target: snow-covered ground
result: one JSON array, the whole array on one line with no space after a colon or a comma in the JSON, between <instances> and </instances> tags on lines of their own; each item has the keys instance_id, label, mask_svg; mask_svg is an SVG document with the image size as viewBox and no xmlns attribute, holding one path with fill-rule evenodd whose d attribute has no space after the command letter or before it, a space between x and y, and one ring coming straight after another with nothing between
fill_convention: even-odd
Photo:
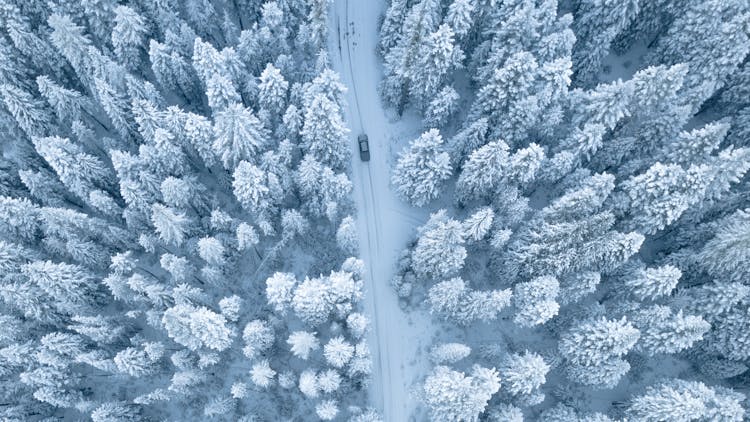
<instances>
[{"instance_id":1,"label":"snow-covered ground","mask_svg":"<svg viewBox=\"0 0 750 422\"><path fill-rule=\"evenodd\" d=\"M391 164L405 142L419 135L420 123L416 117L389 119L387 111L383 109L377 89L382 74L380 61L376 54L378 39L378 17L383 13L384 3L379 1L358 1L336 0L330 15L331 34L330 43L332 64L348 88L347 99L349 107L346 113L352 141L352 178L357 209L361 256L367 267L365 308L373 321L369 339L374 359L370 399L373 406L382 411L386 422L408 421L417 406L412 391L427 362L426 354L436 330L429 315L422 311L405 312L399 307L398 298L390 284L399 254L413 236L415 228L427 221L428 211L413 208L399 200L392 191L389 184ZM356 137L361 133L368 134L372 160L365 164L360 161Z\"/></svg>"}]
</instances>

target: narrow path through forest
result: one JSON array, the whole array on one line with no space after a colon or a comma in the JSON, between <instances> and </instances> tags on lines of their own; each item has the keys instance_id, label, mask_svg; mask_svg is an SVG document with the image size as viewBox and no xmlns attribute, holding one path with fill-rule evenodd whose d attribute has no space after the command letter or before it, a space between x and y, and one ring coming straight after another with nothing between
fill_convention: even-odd
<instances>
[{"instance_id":1,"label":"narrow path through forest","mask_svg":"<svg viewBox=\"0 0 750 422\"><path fill-rule=\"evenodd\" d=\"M351 132L353 193L358 211L358 226L361 256L367 268L365 292L365 309L372 320L369 341L373 357L373 375L370 390L370 400L373 406L382 411L386 422L407 421L417 404L411 393L414 382L423 371L418 367L426 361L419 356L430 343L432 335L429 315L422 312L404 312L399 306L397 296L389 283L395 272L398 256L414 233L415 227L426 220L426 211L415 209L401 202L389 188L391 140L396 138L395 134L413 131L406 120L390 122L382 106L377 89L382 73L376 50L378 39L378 24L384 5L381 1L336 0L330 15L331 51L331 63L348 89L347 98L349 108L345 112ZM362 132L369 136L371 161L364 163L360 161L356 138Z\"/></svg>"}]
</instances>

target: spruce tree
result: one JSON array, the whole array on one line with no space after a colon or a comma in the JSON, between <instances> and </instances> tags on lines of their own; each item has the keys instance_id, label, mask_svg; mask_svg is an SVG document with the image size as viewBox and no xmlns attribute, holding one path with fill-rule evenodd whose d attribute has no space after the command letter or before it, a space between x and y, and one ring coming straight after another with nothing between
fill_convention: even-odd
<instances>
[{"instance_id":1,"label":"spruce tree","mask_svg":"<svg viewBox=\"0 0 750 422\"><path fill-rule=\"evenodd\" d=\"M226 169L234 169L242 159L252 163L258 160L258 156L268 141L266 133L257 117L248 109L237 103L232 103L222 110L216 113L213 129L214 140L212 146L215 153L221 160Z\"/></svg>"},{"instance_id":2,"label":"spruce tree","mask_svg":"<svg viewBox=\"0 0 750 422\"><path fill-rule=\"evenodd\" d=\"M409 148L404 150L400 155L390 181L396 188L397 193L405 200L417 206L423 206L438 197L443 184L452 174L448 154L442 150L443 141L442 137L437 130L432 129L424 133L418 138L410 143Z\"/></svg>"},{"instance_id":3,"label":"spruce tree","mask_svg":"<svg viewBox=\"0 0 750 422\"><path fill-rule=\"evenodd\" d=\"M475 365L469 375L451 369L445 366L437 366L424 382L424 398L433 419L456 421L461 420L477 420L479 415L484 411L490 399L500 389L500 378L496 370L482 367Z\"/></svg>"}]
</instances>

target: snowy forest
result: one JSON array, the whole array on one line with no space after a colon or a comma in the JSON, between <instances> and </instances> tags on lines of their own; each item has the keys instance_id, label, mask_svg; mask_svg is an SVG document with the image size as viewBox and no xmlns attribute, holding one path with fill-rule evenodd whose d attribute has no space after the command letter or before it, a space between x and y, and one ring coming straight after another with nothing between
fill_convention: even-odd
<instances>
[{"instance_id":1,"label":"snowy forest","mask_svg":"<svg viewBox=\"0 0 750 422\"><path fill-rule=\"evenodd\" d=\"M251 421L335 419L341 415L366 422L378 417L367 409L365 382L371 369L370 351L363 337L369 321L360 311L363 263L356 257L357 239L353 227L348 141L341 111L343 86L327 61L327 1L82 1L8 1L1 1L0 84L3 158L0 188L1 347L2 399L0 418L5 421L56 420L130 421L151 420L218 420Z\"/></svg>"},{"instance_id":2,"label":"snowy forest","mask_svg":"<svg viewBox=\"0 0 750 422\"><path fill-rule=\"evenodd\" d=\"M393 287L409 307L427 307L432 317L459 328L454 335L440 337L430 352L431 365L423 375L421 398L432 421L739 421L746 420L750 350L750 186L746 173L750 167L750 62L750 3L743 0L566 1L546 0L391 0L382 24L378 48L384 62L384 77L380 85L383 102L399 112L413 110L421 116L423 130L400 153L391 173L391 183L402 200L431 212L401 256Z\"/></svg>"},{"instance_id":3,"label":"snowy forest","mask_svg":"<svg viewBox=\"0 0 750 422\"><path fill-rule=\"evenodd\" d=\"M740 422L750 417L750 129L750 0L0 0L0 421L127 421L570 422Z\"/></svg>"}]
</instances>

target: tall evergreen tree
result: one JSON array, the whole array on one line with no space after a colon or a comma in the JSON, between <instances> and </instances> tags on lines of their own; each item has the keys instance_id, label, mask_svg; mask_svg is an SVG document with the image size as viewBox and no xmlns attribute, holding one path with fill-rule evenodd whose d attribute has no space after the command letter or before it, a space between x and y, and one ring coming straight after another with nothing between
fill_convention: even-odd
<instances>
[{"instance_id":1,"label":"tall evergreen tree","mask_svg":"<svg viewBox=\"0 0 750 422\"><path fill-rule=\"evenodd\" d=\"M455 275L463 267L467 252L464 245L465 239L461 224L457 221L448 217L444 209L431 215L427 223L419 229L419 238L411 257L413 267L416 273L422 277L445 278Z\"/></svg>"},{"instance_id":2,"label":"tall evergreen tree","mask_svg":"<svg viewBox=\"0 0 750 422\"><path fill-rule=\"evenodd\" d=\"M452 171L450 166L448 154L442 150L443 141L442 137L437 130L433 129L424 133L418 138L410 143L409 148L404 150L400 155L392 175L391 182L396 188L397 193L405 200L417 206L423 206L437 198L444 183L451 175Z\"/></svg>"},{"instance_id":3,"label":"tall evergreen tree","mask_svg":"<svg viewBox=\"0 0 750 422\"><path fill-rule=\"evenodd\" d=\"M710 1L690 3L684 12L675 17L667 32L660 38L656 47L650 55L651 61L667 64L687 63L689 70L686 77L684 98L694 111L709 97L724 84L728 75L735 71L750 51L750 45L746 29L747 15L750 11L750 6L742 2L724 2L714 0Z\"/></svg>"},{"instance_id":4,"label":"tall evergreen tree","mask_svg":"<svg viewBox=\"0 0 750 422\"><path fill-rule=\"evenodd\" d=\"M463 58L463 52L455 43L453 30L448 25L443 24L427 38L420 48L416 62L408 77L412 81L409 87L410 95L421 108L426 108L428 101L436 95L452 70L459 66Z\"/></svg>"},{"instance_id":5,"label":"tall evergreen tree","mask_svg":"<svg viewBox=\"0 0 750 422\"><path fill-rule=\"evenodd\" d=\"M348 130L343 122L339 106L327 97L321 94L316 94L304 108L304 123L300 133L303 144L307 151L314 156L321 162L335 169L343 168L349 155L347 138Z\"/></svg>"},{"instance_id":6,"label":"tall evergreen tree","mask_svg":"<svg viewBox=\"0 0 750 422\"><path fill-rule=\"evenodd\" d=\"M674 420L697 421L719 420L732 421L741 421L744 417L744 411L739 403L740 400L744 399L744 395L728 390L722 394L700 382L691 382L678 379L665 381L649 387L644 394L634 397L628 409L628 415L638 421L651 421Z\"/></svg>"},{"instance_id":7,"label":"tall evergreen tree","mask_svg":"<svg viewBox=\"0 0 750 422\"><path fill-rule=\"evenodd\" d=\"M710 178L707 167L693 165L687 170L677 165L664 165L657 162L644 173L633 177L621 184L624 193L622 205L617 206L629 216L628 226L647 234L651 234L663 229L675 221L691 206L700 201L705 194Z\"/></svg>"},{"instance_id":8,"label":"tall evergreen tree","mask_svg":"<svg viewBox=\"0 0 750 422\"><path fill-rule=\"evenodd\" d=\"M144 18L129 6L117 6L114 10L114 20L115 24L112 31L111 40L116 56L131 69L137 69L142 61L142 50L144 46L145 38L148 32Z\"/></svg>"},{"instance_id":9,"label":"tall evergreen tree","mask_svg":"<svg viewBox=\"0 0 750 422\"><path fill-rule=\"evenodd\" d=\"M13 117L20 128L30 137L47 135L53 126L53 116L43 103L33 97L27 92L16 87L6 84L0 85L0 94L3 99L5 107Z\"/></svg>"},{"instance_id":10,"label":"tall evergreen tree","mask_svg":"<svg viewBox=\"0 0 750 422\"><path fill-rule=\"evenodd\" d=\"M214 136L213 149L220 158L226 169L234 169L241 160L255 162L259 154L268 142L266 133L257 117L248 109L237 103L233 103L217 113L213 128Z\"/></svg>"},{"instance_id":11,"label":"tall evergreen tree","mask_svg":"<svg viewBox=\"0 0 750 422\"><path fill-rule=\"evenodd\" d=\"M456 371L444 366L437 366L424 382L424 398L433 419L456 421L462 420L475 421L487 406L488 402L500 387L500 377L495 369L490 369L475 365L470 375Z\"/></svg>"},{"instance_id":12,"label":"tall evergreen tree","mask_svg":"<svg viewBox=\"0 0 750 422\"><path fill-rule=\"evenodd\" d=\"M61 182L72 192L81 198L87 199L90 191L96 187L107 188L112 178L110 171L98 157L87 153L68 139L53 136L44 138L35 138L33 142L37 151L57 174Z\"/></svg>"}]
</instances>

